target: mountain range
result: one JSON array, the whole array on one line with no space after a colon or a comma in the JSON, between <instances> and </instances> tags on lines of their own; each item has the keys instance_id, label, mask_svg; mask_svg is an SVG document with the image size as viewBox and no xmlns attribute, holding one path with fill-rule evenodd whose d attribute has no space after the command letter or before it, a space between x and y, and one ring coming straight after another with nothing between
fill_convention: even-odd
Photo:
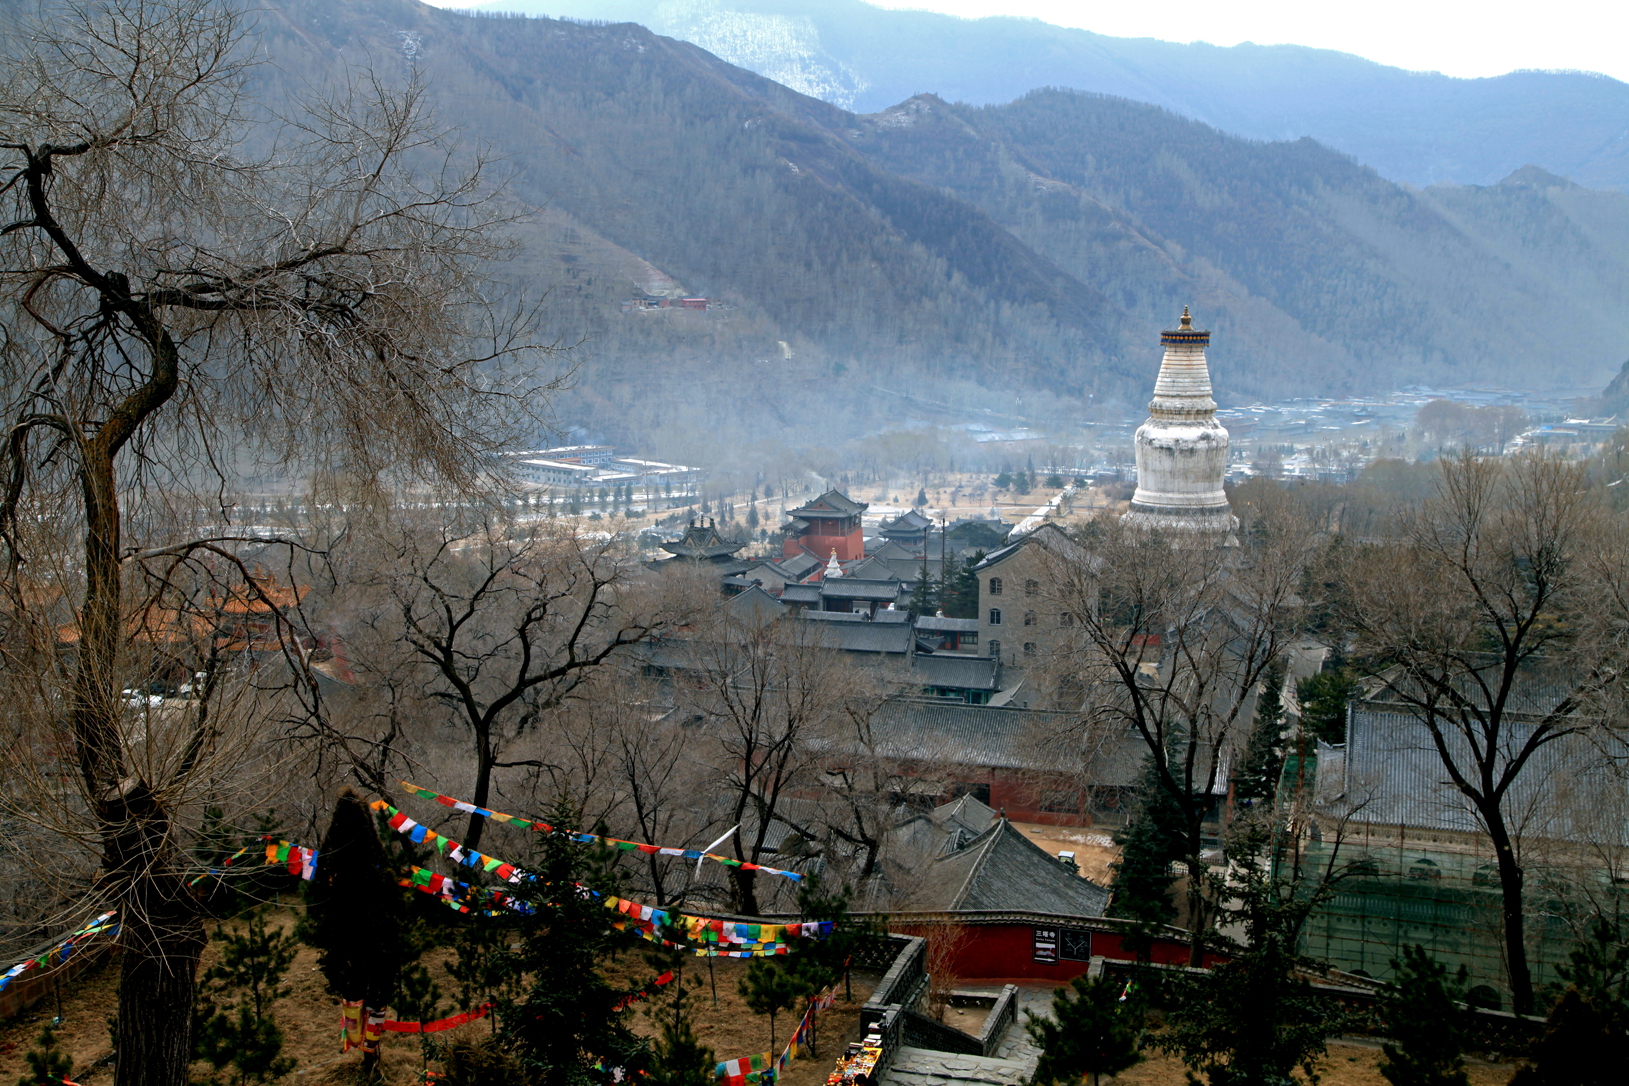
<instances>
[{"instance_id":1,"label":"mountain range","mask_svg":"<svg viewBox=\"0 0 1629 1086\"><path fill-rule=\"evenodd\" d=\"M1591 73L1523 71L1492 78L1462 79L1390 67L1337 51L1288 45L1226 47L1107 36L1018 17L961 18L922 11L883 9L858 0L489 0L486 9L643 24L659 33L692 42L727 60L809 95L861 113L879 111L922 92L981 106L1009 102L1032 90L1055 86L1151 103L1234 134L1269 142L1309 136L1357 158L1390 179L1420 186L1436 183L1489 184L1530 163L1587 186L1629 189L1629 84Z\"/></svg>"},{"instance_id":2,"label":"mountain range","mask_svg":"<svg viewBox=\"0 0 1629 1086\"><path fill-rule=\"evenodd\" d=\"M1411 382L1601 386L1618 367L1629 332L1629 195L1588 189L1531 166L1493 185L1406 188L1310 138L1269 144L1241 138L1153 105L1076 91L1038 90L1003 105L973 106L922 93L870 114L852 113L637 25L464 15L404 0L266 0L259 17L254 93L271 100L323 81L357 57L391 80L416 69L462 137L499 155L514 198L530 211L508 282L546 296L553 327L581 368L559 411L607 440L677 451L696 447L836 443L906 417L1125 418L1140 410L1158 364L1157 333L1188 304L1216 333L1211 356L1220 399L1383 391ZM710 310L625 310L629 299L655 293L708 297Z\"/></svg>"}]
</instances>

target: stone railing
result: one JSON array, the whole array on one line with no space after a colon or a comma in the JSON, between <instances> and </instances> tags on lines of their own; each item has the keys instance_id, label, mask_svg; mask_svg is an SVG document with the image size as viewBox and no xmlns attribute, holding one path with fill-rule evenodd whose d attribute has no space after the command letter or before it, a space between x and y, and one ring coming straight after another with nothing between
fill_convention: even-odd
<instances>
[{"instance_id":1,"label":"stone railing","mask_svg":"<svg viewBox=\"0 0 1629 1086\"><path fill-rule=\"evenodd\" d=\"M1017 1020L1019 991L1017 986L1009 984L1005 986L995 1001L981 1029L979 1037L980 1055L994 1056L1005 1032Z\"/></svg>"}]
</instances>

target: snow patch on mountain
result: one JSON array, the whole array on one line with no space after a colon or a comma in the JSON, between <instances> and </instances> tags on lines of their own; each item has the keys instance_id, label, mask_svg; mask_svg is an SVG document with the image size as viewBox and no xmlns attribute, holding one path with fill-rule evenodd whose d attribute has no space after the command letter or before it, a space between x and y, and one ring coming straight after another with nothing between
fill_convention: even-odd
<instances>
[{"instance_id":1,"label":"snow patch on mountain","mask_svg":"<svg viewBox=\"0 0 1629 1086\"><path fill-rule=\"evenodd\" d=\"M810 18L728 10L720 0L666 0L657 5L648 26L659 33L691 42L736 66L745 68L799 92L849 110L858 94L870 85L854 71L822 49L818 30Z\"/></svg>"}]
</instances>

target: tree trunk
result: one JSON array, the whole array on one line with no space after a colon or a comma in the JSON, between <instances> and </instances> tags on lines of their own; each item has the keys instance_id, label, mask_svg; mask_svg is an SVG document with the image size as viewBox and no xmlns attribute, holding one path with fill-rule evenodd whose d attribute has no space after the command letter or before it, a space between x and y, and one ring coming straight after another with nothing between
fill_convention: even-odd
<instances>
[{"instance_id":1,"label":"tree trunk","mask_svg":"<svg viewBox=\"0 0 1629 1086\"><path fill-rule=\"evenodd\" d=\"M736 886L738 901L737 907L741 915L758 916L759 908L755 890L755 872L747 871L736 868L732 872Z\"/></svg>"},{"instance_id":2,"label":"tree trunk","mask_svg":"<svg viewBox=\"0 0 1629 1086\"><path fill-rule=\"evenodd\" d=\"M1188 872L1188 905L1191 936L1190 941L1189 967L1201 967L1205 942L1205 929L1207 925L1203 896L1203 875L1205 866L1200 858L1194 857L1185 862Z\"/></svg>"},{"instance_id":3,"label":"tree trunk","mask_svg":"<svg viewBox=\"0 0 1629 1086\"><path fill-rule=\"evenodd\" d=\"M1517 860L1502 820L1495 811L1493 817L1484 816L1494 845L1501 888L1503 930L1514 1013L1525 1016L1534 1012L1534 996L1531 974L1525 943L1525 920L1523 899L1524 873Z\"/></svg>"},{"instance_id":4,"label":"tree trunk","mask_svg":"<svg viewBox=\"0 0 1629 1086\"><path fill-rule=\"evenodd\" d=\"M490 785L495 757L490 748L489 735L478 728L476 748L477 757L475 785L471 802L474 806L489 809ZM471 814L463 845L470 850L478 850L487 819L483 815Z\"/></svg>"},{"instance_id":5,"label":"tree trunk","mask_svg":"<svg viewBox=\"0 0 1629 1086\"><path fill-rule=\"evenodd\" d=\"M173 829L169 817L145 786L138 784L105 800L100 813L106 832L104 865L119 882L122 961L117 1024L117 1060L113 1086L185 1086L192 1057L196 971L207 937L190 888L169 862L169 838Z\"/></svg>"}]
</instances>

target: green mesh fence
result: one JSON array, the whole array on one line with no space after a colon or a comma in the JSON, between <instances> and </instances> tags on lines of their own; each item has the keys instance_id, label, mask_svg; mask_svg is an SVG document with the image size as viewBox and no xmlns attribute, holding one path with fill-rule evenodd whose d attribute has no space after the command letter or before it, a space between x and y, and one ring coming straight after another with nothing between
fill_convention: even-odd
<instances>
[{"instance_id":1,"label":"green mesh fence","mask_svg":"<svg viewBox=\"0 0 1629 1086\"><path fill-rule=\"evenodd\" d=\"M1335 967L1385 980L1392 976L1392 960L1400 957L1404 947L1419 944L1451 968L1466 966L1477 996L1487 1004L1509 1009L1509 989L1502 931L1501 899L1496 871L1489 856L1455 842L1410 841L1405 837L1386 846L1374 841L1342 844L1339 861L1358 873L1341 880L1333 898L1311 916L1304 933L1302 951ZM1545 888L1545 879L1530 871L1526 910L1526 940L1535 986L1558 983L1557 968L1576 944L1575 928L1566 919L1577 910ZM1312 843L1304 857L1305 871L1328 860L1325 845ZM1622 888L1602 887L1609 894L1622 897Z\"/></svg>"}]
</instances>

